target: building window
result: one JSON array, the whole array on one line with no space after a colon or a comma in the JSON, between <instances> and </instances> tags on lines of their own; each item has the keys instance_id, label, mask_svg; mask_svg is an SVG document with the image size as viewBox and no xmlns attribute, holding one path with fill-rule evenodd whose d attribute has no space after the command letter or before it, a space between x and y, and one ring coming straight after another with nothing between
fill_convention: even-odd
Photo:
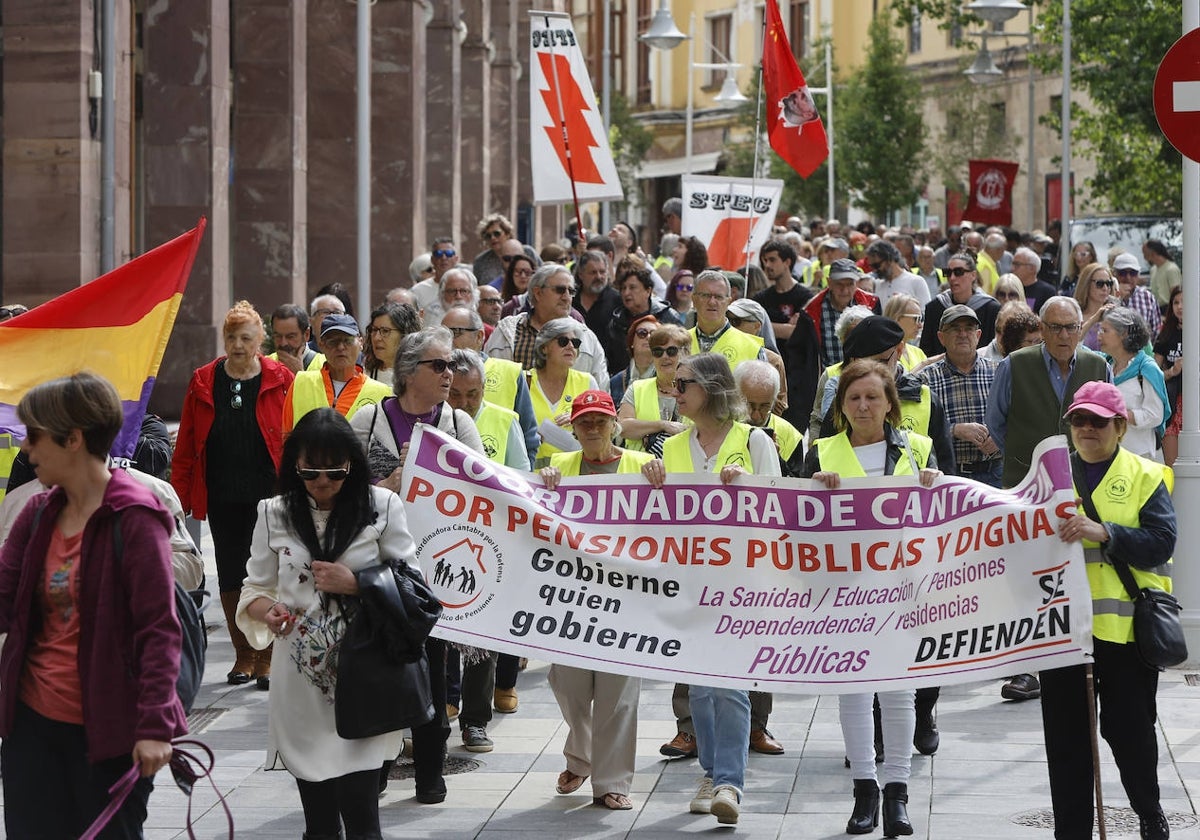
<instances>
[{"instance_id":1,"label":"building window","mask_svg":"<svg viewBox=\"0 0 1200 840\"><path fill-rule=\"evenodd\" d=\"M727 13L710 17L706 19L707 38L705 62L714 64L732 61L731 51L732 29L732 14ZM717 89L723 84L726 74L724 69L706 70L704 87L708 88Z\"/></svg>"},{"instance_id":2,"label":"building window","mask_svg":"<svg viewBox=\"0 0 1200 840\"><path fill-rule=\"evenodd\" d=\"M922 22L919 10L914 13L912 20L909 25L908 36L908 49L910 54L915 54L921 52L921 26Z\"/></svg>"},{"instance_id":3,"label":"building window","mask_svg":"<svg viewBox=\"0 0 1200 840\"><path fill-rule=\"evenodd\" d=\"M809 13L809 5L808 0L792 0L789 9L789 16L788 35L792 51L798 62L802 61L808 51Z\"/></svg>"},{"instance_id":4,"label":"building window","mask_svg":"<svg viewBox=\"0 0 1200 840\"><path fill-rule=\"evenodd\" d=\"M647 105L651 103L652 95L650 76L650 48L639 39L636 43L636 81L635 102L639 105ZM636 32L645 32L649 29L653 14L653 0L637 0Z\"/></svg>"}]
</instances>

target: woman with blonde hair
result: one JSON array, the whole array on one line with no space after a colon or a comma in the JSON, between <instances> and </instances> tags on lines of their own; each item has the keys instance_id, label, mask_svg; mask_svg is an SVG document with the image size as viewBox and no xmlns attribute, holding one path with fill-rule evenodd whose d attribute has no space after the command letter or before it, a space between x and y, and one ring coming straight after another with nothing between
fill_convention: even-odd
<instances>
[{"instance_id":1,"label":"woman with blonde hair","mask_svg":"<svg viewBox=\"0 0 1200 840\"><path fill-rule=\"evenodd\" d=\"M896 321L904 330L906 343L899 362L909 372L913 372L925 362L927 357L918 345L924 322L924 308L914 296L903 293L897 293L890 296L884 307L883 316Z\"/></svg>"},{"instance_id":2,"label":"woman with blonde hair","mask_svg":"<svg viewBox=\"0 0 1200 840\"><path fill-rule=\"evenodd\" d=\"M1080 273L1074 292L1074 297L1081 307L1084 319L1082 329L1083 335L1082 344L1092 350L1099 350L1098 331L1100 323L1105 313L1120 303L1116 295L1117 283L1112 272L1106 264L1094 262L1084 267Z\"/></svg>"},{"instance_id":3,"label":"woman with blonde hair","mask_svg":"<svg viewBox=\"0 0 1200 840\"><path fill-rule=\"evenodd\" d=\"M254 651L234 621L260 500L273 495L283 447L282 422L284 398L295 376L285 366L262 355L263 320L248 301L239 301L227 312L222 329L225 354L194 372L185 397L172 465L171 482L179 496L184 512L209 521L216 558L220 595L236 659L226 678L230 685L243 685L254 679L258 688L265 690L270 686L271 651Z\"/></svg>"}]
</instances>

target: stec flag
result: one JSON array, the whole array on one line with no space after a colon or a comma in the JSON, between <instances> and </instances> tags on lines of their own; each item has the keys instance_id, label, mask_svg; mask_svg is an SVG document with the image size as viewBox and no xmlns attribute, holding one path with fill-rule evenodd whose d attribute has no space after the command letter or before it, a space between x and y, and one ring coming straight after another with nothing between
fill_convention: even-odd
<instances>
[{"instance_id":1,"label":"stec flag","mask_svg":"<svg viewBox=\"0 0 1200 840\"><path fill-rule=\"evenodd\" d=\"M776 0L766 0L766 25L763 48L763 82L767 104L768 135L771 147L802 177L808 178L828 156L828 140L823 124L803 75L794 58Z\"/></svg>"},{"instance_id":2,"label":"stec flag","mask_svg":"<svg viewBox=\"0 0 1200 840\"><path fill-rule=\"evenodd\" d=\"M24 439L26 430L16 417L16 407L26 392L38 383L87 370L105 378L114 385L122 401L125 421L110 453L117 458L131 457L145 411L207 221L202 218L194 229L83 286L74 289L0 325L0 418L0 432L11 432L15 438Z\"/></svg>"},{"instance_id":3,"label":"stec flag","mask_svg":"<svg viewBox=\"0 0 1200 840\"><path fill-rule=\"evenodd\" d=\"M977 224L1009 226L1012 222L1012 192L1020 166L1015 161L989 160L969 160L969 198L963 217Z\"/></svg>"}]
</instances>

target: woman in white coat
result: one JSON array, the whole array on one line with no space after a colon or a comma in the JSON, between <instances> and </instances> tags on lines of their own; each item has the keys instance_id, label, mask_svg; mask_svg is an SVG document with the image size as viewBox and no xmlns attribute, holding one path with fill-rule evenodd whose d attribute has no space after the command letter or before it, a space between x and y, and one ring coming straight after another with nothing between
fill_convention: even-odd
<instances>
[{"instance_id":1,"label":"woman in white coat","mask_svg":"<svg viewBox=\"0 0 1200 840\"><path fill-rule=\"evenodd\" d=\"M267 769L287 769L296 778L306 822L305 840L336 840L344 827L347 840L380 838L378 799L380 767L400 751L403 731L353 741L339 737L335 727L336 655L331 655L348 626L340 596L358 593L356 571L385 561L415 563L414 544L407 527L403 505L394 493L372 486L364 453L347 421L333 409L322 408L303 416L284 445L279 480L281 494L261 502L237 614L238 624L254 648L263 650L275 639L272 671L275 682L270 700Z\"/></svg>"}]
</instances>

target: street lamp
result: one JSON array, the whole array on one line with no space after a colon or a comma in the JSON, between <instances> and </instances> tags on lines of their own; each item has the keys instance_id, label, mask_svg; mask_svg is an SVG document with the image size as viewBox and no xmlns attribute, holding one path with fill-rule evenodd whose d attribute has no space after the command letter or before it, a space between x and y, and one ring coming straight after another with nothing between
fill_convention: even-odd
<instances>
[{"instance_id":1,"label":"street lamp","mask_svg":"<svg viewBox=\"0 0 1200 840\"><path fill-rule=\"evenodd\" d=\"M993 24L1002 24L1024 9L1029 12L1029 31L1024 33L991 32L985 31L980 33L981 47L972 65L963 72L973 83L984 84L992 81L1003 75L1003 71L997 66L988 47L988 36L1028 38L1028 68L1027 99L1028 103L1027 160L1027 216L1029 228L1035 228L1035 159L1034 136L1035 117L1033 48L1034 44L1033 27L1033 10L1017 0L976 0L963 8Z\"/></svg>"},{"instance_id":2,"label":"street lamp","mask_svg":"<svg viewBox=\"0 0 1200 840\"><path fill-rule=\"evenodd\" d=\"M668 0L660 0L660 7L655 13L648 31L638 38L653 49L664 50L672 50L690 37L681 32L677 27L668 8Z\"/></svg>"}]
</instances>

